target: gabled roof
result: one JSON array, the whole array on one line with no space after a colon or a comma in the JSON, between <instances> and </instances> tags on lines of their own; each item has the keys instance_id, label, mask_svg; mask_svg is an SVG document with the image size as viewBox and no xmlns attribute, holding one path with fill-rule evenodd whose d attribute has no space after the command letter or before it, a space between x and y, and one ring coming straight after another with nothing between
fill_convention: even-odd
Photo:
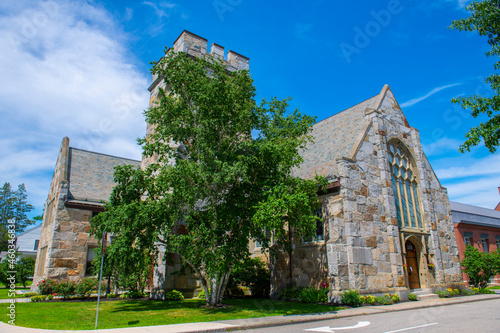
<instances>
[{"instance_id":1,"label":"gabled roof","mask_svg":"<svg viewBox=\"0 0 500 333\"><path fill-rule=\"evenodd\" d=\"M316 173L323 176L334 176L338 175L337 170L336 159L344 157L350 157L352 148L357 147L358 141L366 132L370 123L365 116L365 110L370 109L378 109L389 87L386 85L381 93L358 104L325 119L313 125L311 134L314 139L314 143L309 143L306 149L301 152L304 161L299 168L294 170L293 175L297 177L309 179L314 177Z\"/></svg>"},{"instance_id":2,"label":"gabled roof","mask_svg":"<svg viewBox=\"0 0 500 333\"><path fill-rule=\"evenodd\" d=\"M107 201L115 184L114 181L114 167L121 165L131 165L135 167L139 166L141 162L134 160L88 151L70 147L69 150L68 173L70 200L78 200L88 202L93 202L97 203Z\"/></svg>"},{"instance_id":3,"label":"gabled roof","mask_svg":"<svg viewBox=\"0 0 500 333\"><path fill-rule=\"evenodd\" d=\"M452 214L453 222L458 223L478 224L480 225L496 227L500 228L500 211L490 209L456 202L450 201L450 205Z\"/></svg>"}]
</instances>

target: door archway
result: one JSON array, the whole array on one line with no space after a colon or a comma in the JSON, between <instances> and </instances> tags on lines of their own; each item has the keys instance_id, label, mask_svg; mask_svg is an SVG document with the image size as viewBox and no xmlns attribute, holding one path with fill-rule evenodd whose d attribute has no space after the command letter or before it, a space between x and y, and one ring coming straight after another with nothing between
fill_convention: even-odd
<instances>
[{"instance_id":1,"label":"door archway","mask_svg":"<svg viewBox=\"0 0 500 333\"><path fill-rule=\"evenodd\" d=\"M420 280L419 267L418 262L419 264L419 254L415 245L411 240L407 240L405 244L406 254L406 261L409 286L410 289L417 289L421 287Z\"/></svg>"}]
</instances>

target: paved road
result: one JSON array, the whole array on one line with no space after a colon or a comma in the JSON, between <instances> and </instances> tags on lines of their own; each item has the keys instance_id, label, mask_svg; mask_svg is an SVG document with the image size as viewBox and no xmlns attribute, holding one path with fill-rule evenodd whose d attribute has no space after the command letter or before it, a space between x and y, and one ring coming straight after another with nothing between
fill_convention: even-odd
<instances>
[{"instance_id":1,"label":"paved road","mask_svg":"<svg viewBox=\"0 0 500 333\"><path fill-rule=\"evenodd\" d=\"M256 333L263 332L289 333L296 332L341 332L345 333L370 332L385 333L408 332L448 332L452 333L463 332L481 333L486 332L500 332L500 299L468 303L445 306L397 312L366 315L300 324L266 328L262 329L248 330L246 332Z\"/></svg>"}]
</instances>

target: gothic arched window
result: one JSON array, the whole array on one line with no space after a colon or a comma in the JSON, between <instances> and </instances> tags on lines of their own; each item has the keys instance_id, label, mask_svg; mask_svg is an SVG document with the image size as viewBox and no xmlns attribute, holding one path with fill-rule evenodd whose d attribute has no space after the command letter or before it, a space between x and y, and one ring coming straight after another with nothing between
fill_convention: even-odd
<instances>
[{"instance_id":1,"label":"gothic arched window","mask_svg":"<svg viewBox=\"0 0 500 333\"><path fill-rule=\"evenodd\" d=\"M400 227L423 229L423 224L420 209L417 178L415 170L415 164L408 150L402 145L395 142L388 143L389 150L388 155L391 168L392 182L396 207L398 223Z\"/></svg>"}]
</instances>

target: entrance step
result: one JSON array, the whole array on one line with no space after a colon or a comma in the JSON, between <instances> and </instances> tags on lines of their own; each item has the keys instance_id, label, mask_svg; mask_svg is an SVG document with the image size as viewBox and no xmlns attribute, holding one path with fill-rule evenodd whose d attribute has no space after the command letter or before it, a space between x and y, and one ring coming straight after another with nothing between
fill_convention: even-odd
<instances>
[{"instance_id":1,"label":"entrance step","mask_svg":"<svg viewBox=\"0 0 500 333\"><path fill-rule=\"evenodd\" d=\"M436 294L432 293L431 289L415 289L411 291L411 292L416 295L418 300L422 300L439 299L439 296Z\"/></svg>"}]
</instances>

